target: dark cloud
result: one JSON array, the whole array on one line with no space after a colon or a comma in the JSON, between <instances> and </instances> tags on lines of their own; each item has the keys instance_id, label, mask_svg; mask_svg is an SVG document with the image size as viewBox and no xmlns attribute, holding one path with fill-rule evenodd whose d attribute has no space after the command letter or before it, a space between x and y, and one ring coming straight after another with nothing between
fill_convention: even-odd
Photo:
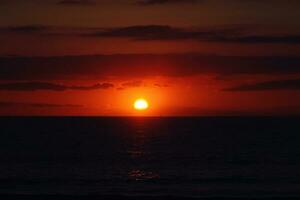
<instances>
[{"instance_id":1,"label":"dark cloud","mask_svg":"<svg viewBox=\"0 0 300 200\"><path fill-rule=\"evenodd\" d=\"M195 29L187 29L168 26L156 25L145 25L143 26L133 26L127 27L115 28L84 34L81 36L102 37L119 37L130 38L136 40L194 40L212 42L216 42L247 43L251 44L262 43L281 43L300 44L300 35L257 35L249 32L254 32L249 27L243 26L237 26L229 28L221 28L201 29L203 30Z\"/></svg>"},{"instance_id":2,"label":"dark cloud","mask_svg":"<svg viewBox=\"0 0 300 200\"><path fill-rule=\"evenodd\" d=\"M105 89L113 88L115 86L111 83L100 83L102 84L97 84L90 86L68 86L67 89L76 90L90 90Z\"/></svg>"},{"instance_id":3,"label":"dark cloud","mask_svg":"<svg viewBox=\"0 0 300 200\"><path fill-rule=\"evenodd\" d=\"M110 83L107 83L97 84L89 86L70 86L59 84L50 83L46 82L15 82L13 83L4 83L0 84L0 90L15 91L28 91L47 90L56 91L75 90L89 90L104 89L108 89L112 87L114 87L114 85Z\"/></svg>"},{"instance_id":4,"label":"dark cloud","mask_svg":"<svg viewBox=\"0 0 300 200\"><path fill-rule=\"evenodd\" d=\"M114 38L125 38L140 41L154 40L165 41L172 40L176 41L185 40L192 40L208 42L234 43L245 44L262 44L266 43L279 44L300 44L300 35L271 35L273 34L263 35L255 34L256 28L245 25L209 28L196 28L192 29L168 26L166 25L144 25L124 27L108 28L73 28L30 25L26 26L6 27L0 28L1 32L9 33L30 34L38 34L42 36L66 36L89 37Z\"/></svg>"},{"instance_id":5,"label":"dark cloud","mask_svg":"<svg viewBox=\"0 0 300 200\"><path fill-rule=\"evenodd\" d=\"M140 5L146 5L144 6L153 5L170 4L187 4L196 3L204 0L140 0L136 2Z\"/></svg>"},{"instance_id":6,"label":"dark cloud","mask_svg":"<svg viewBox=\"0 0 300 200\"><path fill-rule=\"evenodd\" d=\"M141 5L154 5L173 4L189 4L201 2L201 3L203 2L207 3L211 1L207 0L137 0L137 3ZM228 4L230 4L236 2L241 3L245 3L266 4L283 4L289 3L290 4L294 4L298 5L299 4L299 0L227 0Z\"/></svg>"},{"instance_id":7,"label":"dark cloud","mask_svg":"<svg viewBox=\"0 0 300 200\"><path fill-rule=\"evenodd\" d=\"M76 56L50 57L0 57L0 80L64 80L87 79L94 80L113 76L116 77L127 77L132 78L136 77L159 76L188 76L200 74L230 75L243 74L300 74L300 57L280 57L276 56L264 57L260 56L256 57L222 56L208 56L196 54L169 54L163 55L141 54L117 54L115 55ZM70 86L56 86L55 84L54 88L58 89L70 89ZM49 87L47 84L42 87ZM51 89L54 86L50 85Z\"/></svg>"},{"instance_id":8,"label":"dark cloud","mask_svg":"<svg viewBox=\"0 0 300 200\"><path fill-rule=\"evenodd\" d=\"M105 37L125 37L137 40L180 40L187 39L208 40L212 40L218 38L224 37L224 35L231 35L241 31L240 27L222 29L210 30L212 29L206 30L191 30L180 28L168 26L160 25L146 25L142 26L135 26L116 28L108 29L88 34L84 36Z\"/></svg>"},{"instance_id":9,"label":"dark cloud","mask_svg":"<svg viewBox=\"0 0 300 200\"><path fill-rule=\"evenodd\" d=\"M92 0L62 0L60 1L56 4L61 5L72 5L70 6L77 5L94 5L96 2Z\"/></svg>"},{"instance_id":10,"label":"dark cloud","mask_svg":"<svg viewBox=\"0 0 300 200\"><path fill-rule=\"evenodd\" d=\"M299 0L231 0L231 1L250 3L267 4L269 3L271 4L278 3L276 4L280 3L287 4L285 3L293 4L291 3L299 4Z\"/></svg>"},{"instance_id":11,"label":"dark cloud","mask_svg":"<svg viewBox=\"0 0 300 200\"><path fill-rule=\"evenodd\" d=\"M34 103L16 102L12 102L0 101L0 107L28 107L45 108L70 108L83 107L82 105L66 104L57 104L39 103Z\"/></svg>"},{"instance_id":12,"label":"dark cloud","mask_svg":"<svg viewBox=\"0 0 300 200\"><path fill-rule=\"evenodd\" d=\"M271 43L275 44L277 43L296 44L300 44L300 35L273 36L264 36L254 35L252 36L246 36L228 37L212 38L212 41L221 42L240 43L256 44L261 43Z\"/></svg>"},{"instance_id":13,"label":"dark cloud","mask_svg":"<svg viewBox=\"0 0 300 200\"><path fill-rule=\"evenodd\" d=\"M122 84L123 89L124 88L129 87L140 87L144 84L143 83L142 81L130 81L132 82L127 82Z\"/></svg>"},{"instance_id":14,"label":"dark cloud","mask_svg":"<svg viewBox=\"0 0 300 200\"><path fill-rule=\"evenodd\" d=\"M289 80L280 80L270 81L252 84L246 84L242 85L227 89L224 90L229 91L255 91L274 90L300 90L300 79L291 79Z\"/></svg>"},{"instance_id":15,"label":"dark cloud","mask_svg":"<svg viewBox=\"0 0 300 200\"><path fill-rule=\"evenodd\" d=\"M45 26L39 25L28 25L24 26L15 26L5 27L1 27L0 30L1 32L16 33L24 34L25 33L40 33L44 32L46 33L52 29L52 27Z\"/></svg>"},{"instance_id":16,"label":"dark cloud","mask_svg":"<svg viewBox=\"0 0 300 200\"><path fill-rule=\"evenodd\" d=\"M7 30L15 32L32 32L43 31L48 30L48 27L46 26L30 25L28 26L22 26L8 27Z\"/></svg>"}]
</instances>

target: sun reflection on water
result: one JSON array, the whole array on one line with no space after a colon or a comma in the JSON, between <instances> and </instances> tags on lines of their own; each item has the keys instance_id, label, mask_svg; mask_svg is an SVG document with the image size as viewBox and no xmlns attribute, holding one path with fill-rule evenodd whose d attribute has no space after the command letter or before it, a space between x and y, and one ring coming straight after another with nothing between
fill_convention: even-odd
<instances>
[{"instance_id":1,"label":"sun reflection on water","mask_svg":"<svg viewBox=\"0 0 300 200\"><path fill-rule=\"evenodd\" d=\"M158 179L160 178L159 174L149 171L145 171L137 169L133 170L131 170L128 174L129 178L137 181L150 180Z\"/></svg>"},{"instance_id":2,"label":"sun reflection on water","mask_svg":"<svg viewBox=\"0 0 300 200\"><path fill-rule=\"evenodd\" d=\"M153 169L149 168L145 170L145 163L150 162L153 157L152 152L149 148L149 143L151 143L152 133L152 129L148 121L143 118L135 119L135 120L132 126L131 133L133 133L129 135L130 141L127 148L126 152L130 159L132 164L133 164L132 168L128 171L127 175L129 180L140 181L147 181L160 179L160 174Z\"/></svg>"}]
</instances>

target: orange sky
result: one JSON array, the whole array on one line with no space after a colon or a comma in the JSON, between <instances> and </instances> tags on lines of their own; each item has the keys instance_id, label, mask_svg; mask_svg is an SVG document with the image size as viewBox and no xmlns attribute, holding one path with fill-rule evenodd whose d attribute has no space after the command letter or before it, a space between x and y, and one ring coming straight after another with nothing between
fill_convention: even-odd
<instances>
[{"instance_id":1,"label":"orange sky","mask_svg":"<svg viewBox=\"0 0 300 200\"><path fill-rule=\"evenodd\" d=\"M194 1L120 0L113 1L103 0L47 0L43 1L33 0L0 1L0 11L4 17L0 17L0 115L74 115L113 116L144 115L148 116L243 115L281 115L300 114L300 24L296 19L300 18L299 10L300 4L297 0L284 1L278 0L271 1L229 0ZM141 112L133 109L133 102L140 97L147 99L150 105L149 109Z\"/></svg>"}]
</instances>

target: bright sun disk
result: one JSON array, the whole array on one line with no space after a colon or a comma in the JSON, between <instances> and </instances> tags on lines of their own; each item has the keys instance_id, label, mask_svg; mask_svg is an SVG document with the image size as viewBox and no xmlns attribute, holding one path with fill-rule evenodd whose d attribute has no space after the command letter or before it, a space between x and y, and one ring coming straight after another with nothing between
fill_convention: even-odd
<instances>
[{"instance_id":1,"label":"bright sun disk","mask_svg":"<svg viewBox=\"0 0 300 200\"><path fill-rule=\"evenodd\" d=\"M144 99L137 99L134 103L134 108L137 110L145 110L149 107L148 102Z\"/></svg>"}]
</instances>

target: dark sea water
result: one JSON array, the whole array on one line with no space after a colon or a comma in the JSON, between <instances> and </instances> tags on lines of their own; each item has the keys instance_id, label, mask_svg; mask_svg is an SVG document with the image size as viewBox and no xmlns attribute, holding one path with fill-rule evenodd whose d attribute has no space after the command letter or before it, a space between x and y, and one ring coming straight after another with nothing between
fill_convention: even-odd
<instances>
[{"instance_id":1,"label":"dark sea water","mask_svg":"<svg viewBox=\"0 0 300 200\"><path fill-rule=\"evenodd\" d=\"M255 117L244 117L174 118L70 118L66 117L56 118L29 118L1 117L0 125L0 194L55 194L75 195L90 194L97 195L152 196L221 197L280 197L295 196L300 197L300 118L292 117L281 118Z\"/></svg>"}]
</instances>

